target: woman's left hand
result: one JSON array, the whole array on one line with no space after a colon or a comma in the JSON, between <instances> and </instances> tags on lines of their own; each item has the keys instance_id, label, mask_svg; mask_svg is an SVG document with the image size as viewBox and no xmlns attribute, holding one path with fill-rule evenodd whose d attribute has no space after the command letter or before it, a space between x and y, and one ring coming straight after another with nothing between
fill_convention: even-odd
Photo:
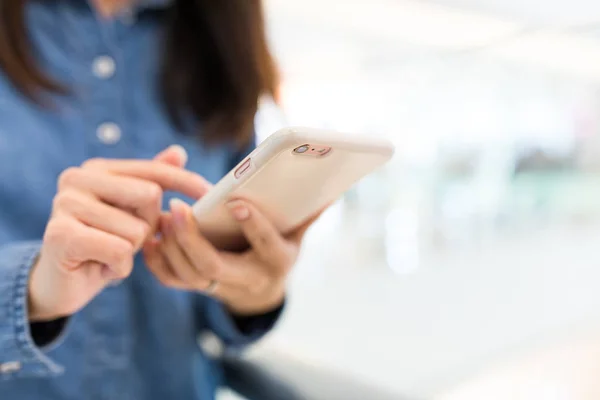
<instances>
[{"instance_id":1,"label":"woman's left hand","mask_svg":"<svg viewBox=\"0 0 600 400\"><path fill-rule=\"evenodd\" d=\"M202 292L221 300L233 314L241 316L261 314L272 310L281 305L284 299L286 278L298 256L302 240L306 231L318 216L304 224L290 235L284 237L258 209L249 203L241 200L235 200L228 205L233 217L238 220L250 246L248 251L241 253L231 253L217 250L200 232L188 204L174 199L171 203L171 212L163 215L161 222L161 238L150 242L144 247L144 254L148 267L159 280L166 286L183 290Z\"/></svg>"}]
</instances>

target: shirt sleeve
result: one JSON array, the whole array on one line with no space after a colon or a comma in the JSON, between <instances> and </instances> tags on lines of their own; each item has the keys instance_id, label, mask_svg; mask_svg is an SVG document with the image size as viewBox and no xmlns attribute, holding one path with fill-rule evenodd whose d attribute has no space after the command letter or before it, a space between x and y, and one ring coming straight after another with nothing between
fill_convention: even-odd
<instances>
[{"instance_id":1,"label":"shirt sleeve","mask_svg":"<svg viewBox=\"0 0 600 400\"><path fill-rule=\"evenodd\" d=\"M239 318L234 317L226 308L222 303L214 299L206 297L205 306L205 319L209 328L223 343L228 348L233 350L244 347L253 343L261 338L273 328L279 319L283 312L284 308L283 304L274 310L261 315L251 316L247 316Z\"/></svg>"},{"instance_id":2,"label":"shirt sleeve","mask_svg":"<svg viewBox=\"0 0 600 400\"><path fill-rule=\"evenodd\" d=\"M28 297L27 293L30 271L40 250L41 244L40 240L31 242L20 242L7 244L0 247L0 381L12 378L37 377L48 377L58 375L63 372L63 368L47 357L44 353L44 348L38 347L34 342L28 317ZM60 340L62 335L57 335L56 340ZM56 343L48 343L47 347L52 346Z\"/></svg>"}]
</instances>

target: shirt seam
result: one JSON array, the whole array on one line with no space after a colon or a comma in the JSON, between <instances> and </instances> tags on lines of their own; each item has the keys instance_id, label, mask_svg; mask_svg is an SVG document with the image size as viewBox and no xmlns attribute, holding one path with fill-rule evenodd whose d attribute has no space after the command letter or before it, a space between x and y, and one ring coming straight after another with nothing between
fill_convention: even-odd
<instances>
[{"instance_id":1,"label":"shirt seam","mask_svg":"<svg viewBox=\"0 0 600 400\"><path fill-rule=\"evenodd\" d=\"M11 308L13 313L14 330L17 346L23 356L23 362L39 362L48 369L49 372L54 375L62 373L65 369L54 362L44 354L34 343L30 333L29 321L28 316L29 312L28 307L28 285L31 268L37 257L37 252L31 253L27 252L23 257L19 266L17 273L12 300ZM33 375L44 375L41 371Z\"/></svg>"}]
</instances>

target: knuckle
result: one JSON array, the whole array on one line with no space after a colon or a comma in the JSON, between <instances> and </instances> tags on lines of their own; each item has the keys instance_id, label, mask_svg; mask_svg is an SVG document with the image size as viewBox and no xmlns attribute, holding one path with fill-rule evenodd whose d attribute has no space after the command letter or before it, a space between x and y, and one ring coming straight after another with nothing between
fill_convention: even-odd
<instances>
[{"instance_id":1,"label":"knuckle","mask_svg":"<svg viewBox=\"0 0 600 400\"><path fill-rule=\"evenodd\" d=\"M131 260L127 262L120 265L115 272L116 274L116 278L119 279L124 279L128 277L131 273L133 270L133 260Z\"/></svg>"},{"instance_id":2,"label":"knuckle","mask_svg":"<svg viewBox=\"0 0 600 400\"><path fill-rule=\"evenodd\" d=\"M213 279L217 277L220 273L223 267L221 263L216 260L212 259L214 260L209 260L203 265L202 272L207 277Z\"/></svg>"},{"instance_id":3,"label":"knuckle","mask_svg":"<svg viewBox=\"0 0 600 400\"><path fill-rule=\"evenodd\" d=\"M63 243L72 227L67 223L66 219L56 217L50 220L46 228L44 235L44 243L52 245Z\"/></svg>"},{"instance_id":4,"label":"knuckle","mask_svg":"<svg viewBox=\"0 0 600 400\"><path fill-rule=\"evenodd\" d=\"M53 200L53 209L56 210L72 209L80 204L80 200L74 191L70 190L66 190L58 193Z\"/></svg>"},{"instance_id":5,"label":"knuckle","mask_svg":"<svg viewBox=\"0 0 600 400\"><path fill-rule=\"evenodd\" d=\"M99 169L104 167L106 163L106 159L100 158L91 158L82 163L81 167L85 169Z\"/></svg>"},{"instance_id":6,"label":"knuckle","mask_svg":"<svg viewBox=\"0 0 600 400\"><path fill-rule=\"evenodd\" d=\"M160 202L162 199L163 191L161 186L156 183L152 182L148 182L144 190L144 197L148 203L154 204Z\"/></svg>"},{"instance_id":7,"label":"knuckle","mask_svg":"<svg viewBox=\"0 0 600 400\"><path fill-rule=\"evenodd\" d=\"M144 240L151 234L152 229L150 225L146 222L142 221L140 223L139 230L139 234L141 239Z\"/></svg>"},{"instance_id":8,"label":"knuckle","mask_svg":"<svg viewBox=\"0 0 600 400\"><path fill-rule=\"evenodd\" d=\"M69 230L70 231L64 235L68 238L68 246L71 248L78 248L80 244L88 240L88 236L86 234L85 230L79 227L72 226Z\"/></svg>"},{"instance_id":9,"label":"knuckle","mask_svg":"<svg viewBox=\"0 0 600 400\"><path fill-rule=\"evenodd\" d=\"M131 260L133 252L133 246L128 242L124 241L120 241L113 245L108 249L109 255L114 264L118 265L123 264L127 264Z\"/></svg>"},{"instance_id":10,"label":"knuckle","mask_svg":"<svg viewBox=\"0 0 600 400\"><path fill-rule=\"evenodd\" d=\"M82 172L80 168L76 167L69 167L63 171L60 175L58 179L58 189L60 190L66 187L71 186L77 182Z\"/></svg>"},{"instance_id":11,"label":"knuckle","mask_svg":"<svg viewBox=\"0 0 600 400\"><path fill-rule=\"evenodd\" d=\"M69 227L67 232L63 235L60 244L64 246L64 254L67 259L74 259L79 258L82 246L86 242L87 238L84 231L80 228L74 227Z\"/></svg>"},{"instance_id":12,"label":"knuckle","mask_svg":"<svg viewBox=\"0 0 600 400\"><path fill-rule=\"evenodd\" d=\"M141 221L136 224L134 236L134 240L136 247L142 244L150 234L151 232L151 228L149 224L145 222Z\"/></svg>"}]
</instances>

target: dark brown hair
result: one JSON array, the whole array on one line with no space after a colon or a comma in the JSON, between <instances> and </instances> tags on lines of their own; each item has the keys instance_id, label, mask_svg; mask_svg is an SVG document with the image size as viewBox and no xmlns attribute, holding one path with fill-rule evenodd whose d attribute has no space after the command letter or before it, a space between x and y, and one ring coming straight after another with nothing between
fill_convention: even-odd
<instances>
[{"instance_id":1,"label":"dark brown hair","mask_svg":"<svg viewBox=\"0 0 600 400\"><path fill-rule=\"evenodd\" d=\"M209 142L233 140L241 145L249 140L259 97L264 94L275 96L278 84L278 74L267 44L261 0L177 0L160 16L165 21L165 32L160 85L166 110L177 128L183 129L184 113L190 113L203 123L203 139ZM0 0L0 67L17 89L34 102L39 102L43 93L68 94L69 90L46 74L35 62L34 53L25 22L25 10L28 0Z\"/></svg>"}]
</instances>

